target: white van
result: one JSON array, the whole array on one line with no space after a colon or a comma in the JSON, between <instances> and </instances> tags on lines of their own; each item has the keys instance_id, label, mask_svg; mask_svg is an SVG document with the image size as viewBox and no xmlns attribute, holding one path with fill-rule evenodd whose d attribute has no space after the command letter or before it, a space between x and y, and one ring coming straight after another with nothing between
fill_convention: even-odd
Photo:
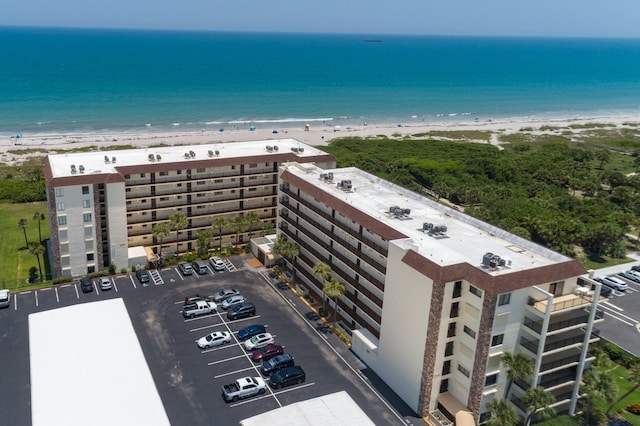
<instances>
[{"instance_id":1,"label":"white van","mask_svg":"<svg viewBox=\"0 0 640 426\"><path fill-rule=\"evenodd\" d=\"M192 262L192 266L194 270L198 273L202 275L208 273L208 269L207 264L205 261L201 260L196 260Z\"/></svg>"}]
</instances>

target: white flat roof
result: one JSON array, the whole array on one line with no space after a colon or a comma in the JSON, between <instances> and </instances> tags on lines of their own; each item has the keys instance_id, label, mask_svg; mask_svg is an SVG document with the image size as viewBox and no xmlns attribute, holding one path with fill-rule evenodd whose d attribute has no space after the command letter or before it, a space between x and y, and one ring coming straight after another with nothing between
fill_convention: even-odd
<instances>
[{"instance_id":1,"label":"white flat roof","mask_svg":"<svg viewBox=\"0 0 640 426\"><path fill-rule=\"evenodd\" d=\"M45 425L82 426L89 424L93 426L132 425L166 425L170 424L122 299L112 299L103 301L76 305L29 315L29 336L30 352L32 425L37 426Z\"/></svg>"},{"instance_id":2,"label":"white flat roof","mask_svg":"<svg viewBox=\"0 0 640 426\"><path fill-rule=\"evenodd\" d=\"M288 139L216 143L197 145L182 145L109 151L96 151L60 154L52 154L48 156L54 178L80 175L79 170L81 164L84 168L84 174L103 174L116 173L115 168L121 166L127 166L146 165L159 162L164 163L185 162L218 158L225 158L246 157L260 155L273 155L292 152L292 148L303 148L302 152L296 152L297 156L303 159L307 157L327 154L318 149L293 139ZM71 174L71 165L75 165L77 173ZM267 146L277 147L278 151L267 150ZM185 157L191 150L196 157ZM149 154L154 156L153 163L149 158ZM209 151L214 153L213 157L209 157ZM106 156L110 162L105 161ZM160 160L156 159L159 154ZM112 158L116 159L115 164ZM216 156L216 151L220 153Z\"/></svg>"},{"instance_id":3,"label":"white flat roof","mask_svg":"<svg viewBox=\"0 0 640 426\"><path fill-rule=\"evenodd\" d=\"M239 423L243 426L260 426L267 425L290 426L323 426L327 425L338 426L376 426L345 390L335 393L322 396L291 404L268 412L245 419Z\"/></svg>"},{"instance_id":4,"label":"white flat roof","mask_svg":"<svg viewBox=\"0 0 640 426\"><path fill-rule=\"evenodd\" d=\"M394 242L405 248L411 248L426 258L444 266L464 262L481 267L484 255L490 252L508 261L504 268L498 268L491 274L498 274L544 266L570 260L569 258L539 245L469 216L356 168L324 169L310 164L286 163L287 170L366 214L406 235L407 239ZM425 223L446 227L446 232L432 235L422 229ZM410 211L410 213L397 216L388 212L393 205ZM352 190L341 190L337 184L344 180L351 180ZM333 172L334 177L332 182L320 179L320 174L325 174Z\"/></svg>"}]
</instances>

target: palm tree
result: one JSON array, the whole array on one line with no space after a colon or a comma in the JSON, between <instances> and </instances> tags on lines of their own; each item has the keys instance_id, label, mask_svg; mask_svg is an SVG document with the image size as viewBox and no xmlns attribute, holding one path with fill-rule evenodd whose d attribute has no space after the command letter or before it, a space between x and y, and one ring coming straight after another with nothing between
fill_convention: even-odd
<instances>
[{"instance_id":1,"label":"palm tree","mask_svg":"<svg viewBox=\"0 0 640 426\"><path fill-rule=\"evenodd\" d=\"M27 238L26 232L26 228L28 224L27 220L23 218L21 218L18 223L18 227L22 229L24 234L25 244L25 248L28 248L29 244Z\"/></svg>"},{"instance_id":2,"label":"palm tree","mask_svg":"<svg viewBox=\"0 0 640 426\"><path fill-rule=\"evenodd\" d=\"M314 265L312 269L314 274L319 277L323 280L323 289L325 284L331 277L331 273L332 271L330 266L323 262L321 262ZM326 301L323 296L323 308L326 313Z\"/></svg>"},{"instance_id":3,"label":"palm tree","mask_svg":"<svg viewBox=\"0 0 640 426\"><path fill-rule=\"evenodd\" d=\"M240 245L239 244L239 233L246 231L248 227L248 223L243 216L235 216L229 223L229 224L231 228L236 234L236 246Z\"/></svg>"},{"instance_id":4,"label":"palm tree","mask_svg":"<svg viewBox=\"0 0 640 426\"><path fill-rule=\"evenodd\" d=\"M197 236L198 254L203 255L207 253L211 242L212 236L211 231L207 229L207 230L197 230Z\"/></svg>"},{"instance_id":5,"label":"palm tree","mask_svg":"<svg viewBox=\"0 0 640 426\"><path fill-rule=\"evenodd\" d=\"M604 400L608 402L612 401L617 392L617 388L612 377L607 372L599 370L600 369L590 368L583 376L583 380L584 384L581 391L586 394L587 400L585 414L584 425L588 426L590 423L589 419L594 400Z\"/></svg>"},{"instance_id":6,"label":"palm tree","mask_svg":"<svg viewBox=\"0 0 640 426\"><path fill-rule=\"evenodd\" d=\"M508 352L503 355L501 360L507 369L507 374L508 380L504 395L504 398L507 399L512 385L515 380L529 380L533 375L533 368L534 368L532 360L522 353L513 354Z\"/></svg>"},{"instance_id":7,"label":"palm tree","mask_svg":"<svg viewBox=\"0 0 640 426\"><path fill-rule=\"evenodd\" d=\"M40 243L29 243L28 246L29 253L35 256L36 256L41 280L43 280L42 268L41 266L40 255L44 254L45 252L45 247Z\"/></svg>"},{"instance_id":8,"label":"palm tree","mask_svg":"<svg viewBox=\"0 0 640 426\"><path fill-rule=\"evenodd\" d=\"M170 217L169 223L170 229L176 231L176 255L179 251L179 231L188 227L188 219L184 213L177 211Z\"/></svg>"},{"instance_id":9,"label":"palm tree","mask_svg":"<svg viewBox=\"0 0 640 426\"><path fill-rule=\"evenodd\" d=\"M159 247L158 256L162 258L162 243L163 239L169 235L171 230L168 222L162 222L154 225L152 229L153 236L159 240Z\"/></svg>"},{"instance_id":10,"label":"palm tree","mask_svg":"<svg viewBox=\"0 0 640 426\"><path fill-rule=\"evenodd\" d=\"M337 320L338 302L338 298L344 294L346 290L345 284L340 283L336 278L331 278L324 283L323 291L328 297L333 298L335 303L334 318L334 324Z\"/></svg>"},{"instance_id":11,"label":"palm tree","mask_svg":"<svg viewBox=\"0 0 640 426\"><path fill-rule=\"evenodd\" d=\"M555 402L555 396L551 393L547 391L541 386L537 386L537 387L529 389L524 396L523 401L527 409L527 414L525 420L525 426L529 426L531 422L534 418L538 420L546 420L552 418L556 412L550 405Z\"/></svg>"},{"instance_id":12,"label":"palm tree","mask_svg":"<svg viewBox=\"0 0 640 426\"><path fill-rule=\"evenodd\" d=\"M261 223L261 220L259 216L254 212L249 212L244 218L247 223L249 235L249 239L251 239L253 232L251 231Z\"/></svg>"},{"instance_id":13,"label":"palm tree","mask_svg":"<svg viewBox=\"0 0 640 426\"><path fill-rule=\"evenodd\" d=\"M45 215L41 213L35 213L32 219L37 221L38 225L38 227L39 241L42 242L41 229L41 221L44 220L45 220Z\"/></svg>"},{"instance_id":14,"label":"palm tree","mask_svg":"<svg viewBox=\"0 0 640 426\"><path fill-rule=\"evenodd\" d=\"M491 413L491 417L485 424L488 426L515 426L518 424L519 418L514 408L506 399L496 398L487 403L486 407Z\"/></svg>"},{"instance_id":15,"label":"palm tree","mask_svg":"<svg viewBox=\"0 0 640 426\"><path fill-rule=\"evenodd\" d=\"M213 221L211 226L215 229L219 230L218 231L219 239L219 250L221 250L222 246L222 232L226 225L227 227L228 221L223 217L216 217Z\"/></svg>"},{"instance_id":16,"label":"palm tree","mask_svg":"<svg viewBox=\"0 0 640 426\"><path fill-rule=\"evenodd\" d=\"M618 404L628 396L637 390L640 386L640 363L634 363L628 371L627 373L626 380L632 384L632 387L625 393L620 397L613 402L608 408L606 412L606 416L610 418L610 413L614 406Z\"/></svg>"},{"instance_id":17,"label":"palm tree","mask_svg":"<svg viewBox=\"0 0 640 426\"><path fill-rule=\"evenodd\" d=\"M272 251L274 254L282 256L287 259L290 259L292 263L292 271L295 281L295 270L296 258L299 254L299 250L296 244L291 240L286 239L279 237L275 242L273 246Z\"/></svg>"}]
</instances>

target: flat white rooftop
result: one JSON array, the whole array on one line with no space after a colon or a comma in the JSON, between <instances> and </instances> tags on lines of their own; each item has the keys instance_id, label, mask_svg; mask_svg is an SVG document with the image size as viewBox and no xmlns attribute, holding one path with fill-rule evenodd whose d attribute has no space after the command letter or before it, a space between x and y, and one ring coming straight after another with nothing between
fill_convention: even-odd
<instances>
[{"instance_id":1,"label":"flat white rooftop","mask_svg":"<svg viewBox=\"0 0 640 426\"><path fill-rule=\"evenodd\" d=\"M469 216L356 168L324 169L309 164L287 163L287 170L366 214L406 235L407 239L395 242L400 246L413 249L426 258L443 266L464 262L481 267L484 255L490 252L506 260L504 267L495 269L491 274L498 274L539 267L571 260L560 254ZM422 228L429 223L435 226L446 226L446 232L430 233ZM333 173L333 181L320 179L320 174ZM351 189L340 188L339 183L346 180L351 182ZM395 214L390 212L391 207L398 207L407 213Z\"/></svg>"},{"instance_id":2,"label":"flat white rooftop","mask_svg":"<svg viewBox=\"0 0 640 426\"><path fill-rule=\"evenodd\" d=\"M331 394L322 396L291 404L241 421L241 426L258 426L267 425L290 426L323 426L327 425L338 426L374 426L374 424L365 413L355 402L345 390Z\"/></svg>"},{"instance_id":3,"label":"flat white rooftop","mask_svg":"<svg viewBox=\"0 0 640 426\"><path fill-rule=\"evenodd\" d=\"M63 426L162 425L170 424L122 299L111 300L81 304L29 315L29 333L31 380L31 405L33 426Z\"/></svg>"},{"instance_id":4,"label":"flat white rooftop","mask_svg":"<svg viewBox=\"0 0 640 426\"><path fill-rule=\"evenodd\" d=\"M125 166L147 165L157 163L169 163L194 161L219 158L228 158L271 155L294 152L302 160L306 157L327 154L322 151L293 139L216 143L197 145L183 145L110 151L98 151L58 154L49 155L53 178L81 175L79 166L83 166L83 174L103 174L116 173L116 167ZM71 165L76 166L76 173L71 172ZM274 149L268 150L267 147L277 147L277 151Z\"/></svg>"}]
</instances>

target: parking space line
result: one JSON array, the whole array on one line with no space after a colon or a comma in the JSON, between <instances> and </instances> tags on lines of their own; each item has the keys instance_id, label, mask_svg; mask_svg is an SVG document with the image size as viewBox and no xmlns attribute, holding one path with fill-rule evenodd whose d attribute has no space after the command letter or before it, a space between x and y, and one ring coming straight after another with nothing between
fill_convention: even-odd
<instances>
[{"instance_id":1,"label":"parking space line","mask_svg":"<svg viewBox=\"0 0 640 426\"><path fill-rule=\"evenodd\" d=\"M639 323L638 322L637 320L633 318L618 312L611 313L605 310L609 309L611 309L607 307L603 307L603 308L607 314L613 318L619 321L624 323L635 327L635 325ZM627 322L629 321L633 322L631 323ZM625 320L621 319L622 318L626 319Z\"/></svg>"},{"instance_id":2,"label":"parking space line","mask_svg":"<svg viewBox=\"0 0 640 426\"><path fill-rule=\"evenodd\" d=\"M223 359L224 360L215 361L207 363L208 366L214 365L229 361L246 357L246 354L244 354L239 356Z\"/></svg>"},{"instance_id":3,"label":"parking space line","mask_svg":"<svg viewBox=\"0 0 640 426\"><path fill-rule=\"evenodd\" d=\"M613 308L621 312L625 311L624 310L623 308L616 306L612 304L608 301L604 301L606 302L600 302L599 306L600 305L605 305L606 303L606 306Z\"/></svg>"},{"instance_id":4,"label":"parking space line","mask_svg":"<svg viewBox=\"0 0 640 426\"><path fill-rule=\"evenodd\" d=\"M185 319L184 321L185 323L194 321L206 319L210 319L211 317L212 316L216 314L211 314L209 315L205 315L197 316L193 318ZM182 309L178 312L182 313Z\"/></svg>"},{"instance_id":5,"label":"parking space line","mask_svg":"<svg viewBox=\"0 0 640 426\"><path fill-rule=\"evenodd\" d=\"M35 299L35 305L38 306L38 292L36 291L34 291Z\"/></svg>"},{"instance_id":6,"label":"parking space line","mask_svg":"<svg viewBox=\"0 0 640 426\"><path fill-rule=\"evenodd\" d=\"M117 284L116 283L115 278L113 281L113 285L115 289L116 292L118 292Z\"/></svg>"},{"instance_id":7,"label":"parking space line","mask_svg":"<svg viewBox=\"0 0 640 426\"><path fill-rule=\"evenodd\" d=\"M56 301L59 303L60 302L59 297L58 289L57 287L53 288L55 289L56 297Z\"/></svg>"},{"instance_id":8,"label":"parking space line","mask_svg":"<svg viewBox=\"0 0 640 426\"><path fill-rule=\"evenodd\" d=\"M51 290L51 287L47 287L39 289L39 291L47 291Z\"/></svg>"},{"instance_id":9,"label":"parking space line","mask_svg":"<svg viewBox=\"0 0 640 426\"><path fill-rule=\"evenodd\" d=\"M271 397L273 394L272 392L271 395L266 395L266 394L256 398L257 397L250 398L234 404L230 404L229 407L235 407L243 405L263 399ZM281 403L279 407L282 407Z\"/></svg>"},{"instance_id":10,"label":"parking space line","mask_svg":"<svg viewBox=\"0 0 640 426\"><path fill-rule=\"evenodd\" d=\"M225 325L223 323L219 323L217 324L213 324L201 327L196 328L194 329L190 329L189 332L193 332L200 331L205 329L217 327Z\"/></svg>"},{"instance_id":11,"label":"parking space line","mask_svg":"<svg viewBox=\"0 0 640 426\"><path fill-rule=\"evenodd\" d=\"M76 284L72 285L74 286L77 298L79 299L79 295L78 291L77 286Z\"/></svg>"},{"instance_id":12,"label":"parking space line","mask_svg":"<svg viewBox=\"0 0 640 426\"><path fill-rule=\"evenodd\" d=\"M242 369L231 372L218 375L214 376L215 379L239 373L246 371L253 370L253 367L249 367L249 368Z\"/></svg>"},{"instance_id":13,"label":"parking space line","mask_svg":"<svg viewBox=\"0 0 640 426\"><path fill-rule=\"evenodd\" d=\"M228 349L236 347L236 345L230 345L226 344L228 345L224 345L208 349L204 350L201 350L201 354L205 354L218 351L221 350Z\"/></svg>"},{"instance_id":14,"label":"parking space line","mask_svg":"<svg viewBox=\"0 0 640 426\"><path fill-rule=\"evenodd\" d=\"M310 382L302 385L295 386L291 387L286 388L288 389L280 390L280 389L276 392L272 392L276 395L279 395L285 393L296 390L306 387L311 386L315 384L315 382Z\"/></svg>"},{"instance_id":15,"label":"parking space line","mask_svg":"<svg viewBox=\"0 0 640 426\"><path fill-rule=\"evenodd\" d=\"M135 280L134 280L132 275L129 275L129 278L131 282L133 285L134 289L137 289L137 287L135 283Z\"/></svg>"},{"instance_id":16,"label":"parking space line","mask_svg":"<svg viewBox=\"0 0 640 426\"><path fill-rule=\"evenodd\" d=\"M94 281L93 285L96 293L97 295L101 294L99 292L98 286L95 283Z\"/></svg>"},{"instance_id":17,"label":"parking space line","mask_svg":"<svg viewBox=\"0 0 640 426\"><path fill-rule=\"evenodd\" d=\"M240 319L231 321L227 321L223 323L225 324L234 324L242 322L251 321L257 319L261 317L260 315L253 315L255 316ZM229 331L231 332L230 328Z\"/></svg>"},{"instance_id":18,"label":"parking space line","mask_svg":"<svg viewBox=\"0 0 640 426\"><path fill-rule=\"evenodd\" d=\"M18 299L17 297L12 298L14 299L14 311L17 311Z\"/></svg>"},{"instance_id":19,"label":"parking space line","mask_svg":"<svg viewBox=\"0 0 640 426\"><path fill-rule=\"evenodd\" d=\"M59 286L60 288L64 288L69 287L72 285L70 284L67 284Z\"/></svg>"},{"instance_id":20,"label":"parking space line","mask_svg":"<svg viewBox=\"0 0 640 426\"><path fill-rule=\"evenodd\" d=\"M18 293L20 294L28 294L32 292L30 291L24 291L22 292Z\"/></svg>"}]
</instances>

